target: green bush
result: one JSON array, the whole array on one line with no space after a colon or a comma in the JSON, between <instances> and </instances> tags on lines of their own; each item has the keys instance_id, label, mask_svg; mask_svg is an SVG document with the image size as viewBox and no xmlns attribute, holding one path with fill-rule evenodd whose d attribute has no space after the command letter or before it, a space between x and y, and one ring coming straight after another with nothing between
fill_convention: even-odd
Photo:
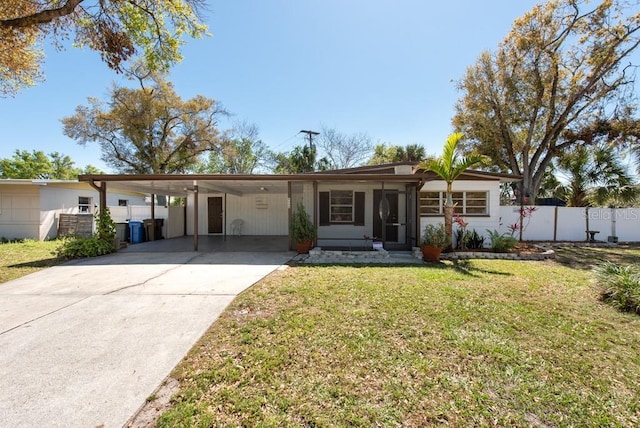
<instances>
[{"instance_id":1,"label":"green bush","mask_svg":"<svg viewBox=\"0 0 640 428\"><path fill-rule=\"evenodd\" d=\"M107 208L103 208L97 216L96 222L97 234L99 238L105 241L113 241L116 235L116 224L112 219L110 215L110 210Z\"/></svg>"},{"instance_id":2,"label":"green bush","mask_svg":"<svg viewBox=\"0 0 640 428\"><path fill-rule=\"evenodd\" d=\"M487 229L490 241L490 248L495 252L507 252L512 249L517 245L517 240L512 236L508 233L501 234L496 230L490 231L492 230Z\"/></svg>"},{"instance_id":3,"label":"green bush","mask_svg":"<svg viewBox=\"0 0 640 428\"><path fill-rule=\"evenodd\" d=\"M315 239L317 234L315 226L307 214L303 204L298 202L296 210L293 215L291 222L291 237L295 243L301 243Z\"/></svg>"},{"instance_id":4,"label":"green bush","mask_svg":"<svg viewBox=\"0 0 640 428\"><path fill-rule=\"evenodd\" d=\"M480 249L484 248L484 244L485 238L477 233L475 229L471 230L463 229L459 229L456 233L456 249L465 250L471 250Z\"/></svg>"},{"instance_id":5,"label":"green bush","mask_svg":"<svg viewBox=\"0 0 640 428\"><path fill-rule=\"evenodd\" d=\"M76 237L64 238L61 245L57 248L57 256L62 258L69 259L89 257L94 257L107 254L114 252L114 246L113 241L107 241L95 236L90 237Z\"/></svg>"},{"instance_id":6,"label":"green bush","mask_svg":"<svg viewBox=\"0 0 640 428\"><path fill-rule=\"evenodd\" d=\"M62 258L69 259L89 257L94 257L111 253L115 251L114 240L116 233L116 226L112 219L108 208L104 208L97 216L96 225L96 234L91 237L77 237L65 238L57 251L57 256Z\"/></svg>"},{"instance_id":7,"label":"green bush","mask_svg":"<svg viewBox=\"0 0 640 428\"><path fill-rule=\"evenodd\" d=\"M25 239L19 238L17 238L9 239L5 237L1 237L0 239L0 243L4 244L11 243L20 243L25 242Z\"/></svg>"},{"instance_id":8,"label":"green bush","mask_svg":"<svg viewBox=\"0 0 640 428\"><path fill-rule=\"evenodd\" d=\"M438 223L436 224L429 224L425 226L422 236L422 240L421 245L432 246L440 248L446 247L449 241L446 232L444 223Z\"/></svg>"},{"instance_id":9,"label":"green bush","mask_svg":"<svg viewBox=\"0 0 640 428\"><path fill-rule=\"evenodd\" d=\"M603 300L624 311L634 312L640 314L640 269L634 265L623 266L610 262L603 262L595 268L596 277L599 285L601 287Z\"/></svg>"}]
</instances>

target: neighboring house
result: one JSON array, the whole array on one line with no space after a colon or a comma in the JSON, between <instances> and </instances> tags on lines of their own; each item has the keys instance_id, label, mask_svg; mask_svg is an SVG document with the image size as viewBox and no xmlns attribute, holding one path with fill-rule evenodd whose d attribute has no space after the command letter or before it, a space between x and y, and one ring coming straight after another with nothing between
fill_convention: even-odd
<instances>
[{"instance_id":1,"label":"neighboring house","mask_svg":"<svg viewBox=\"0 0 640 428\"><path fill-rule=\"evenodd\" d=\"M369 245L374 237L383 242L386 249L403 250L419 245L421 232L426 224L444 220L441 210L446 184L434 174L417 169L415 163L398 163L310 173L285 175L84 175L79 177L80 182L92 182L97 186L127 188L138 191L186 198L186 235L231 235L238 232L235 220L242 220L241 234L257 236L289 236L289 219L298 202L302 202L318 229L317 245L321 247L360 248ZM499 229L500 183L520 179L516 176L467 170L454 184L454 197L458 204L457 210L478 230ZM197 239L193 240L197 249Z\"/></svg>"},{"instance_id":2,"label":"neighboring house","mask_svg":"<svg viewBox=\"0 0 640 428\"><path fill-rule=\"evenodd\" d=\"M39 240L49 239L57 237L58 231L58 223L60 214L94 214L99 202L99 192L86 183L75 180L38 180L16 179L1 179L0 184L0 238L11 239L21 239L25 238ZM145 194L136 191L110 189L106 196L107 206L145 205Z\"/></svg>"}]
</instances>

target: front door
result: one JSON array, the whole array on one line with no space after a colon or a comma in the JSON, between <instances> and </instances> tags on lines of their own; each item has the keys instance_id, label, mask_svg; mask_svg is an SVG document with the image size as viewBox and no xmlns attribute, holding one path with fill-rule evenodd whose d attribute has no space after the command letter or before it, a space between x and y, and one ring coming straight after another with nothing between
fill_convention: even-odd
<instances>
[{"instance_id":1,"label":"front door","mask_svg":"<svg viewBox=\"0 0 640 428\"><path fill-rule=\"evenodd\" d=\"M387 202L383 203L383 190L377 189L374 192L374 205L373 232L376 237L383 240L385 242L398 242L398 225L399 221L398 204L398 191L388 191L384 192L384 196ZM386 227L383 235L383 220L380 214L384 215L388 211L388 215L385 219Z\"/></svg>"},{"instance_id":2,"label":"front door","mask_svg":"<svg viewBox=\"0 0 640 428\"><path fill-rule=\"evenodd\" d=\"M223 233L223 197L208 197L208 233Z\"/></svg>"}]
</instances>

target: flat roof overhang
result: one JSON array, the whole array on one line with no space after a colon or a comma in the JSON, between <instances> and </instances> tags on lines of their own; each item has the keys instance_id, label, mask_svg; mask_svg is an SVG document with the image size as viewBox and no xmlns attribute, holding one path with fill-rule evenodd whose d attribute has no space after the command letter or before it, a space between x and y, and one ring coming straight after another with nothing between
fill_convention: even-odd
<instances>
[{"instance_id":1,"label":"flat roof overhang","mask_svg":"<svg viewBox=\"0 0 640 428\"><path fill-rule=\"evenodd\" d=\"M82 175L78 178L80 182L99 183L117 183L117 187L139 192L153 194L160 194L185 197L196 184L200 192L217 193L225 193L237 195L261 193L266 191L274 193L288 193L288 183L305 182L365 183L370 182L389 183L394 182L419 184L425 181L425 176L421 174L396 175L392 174L321 174L309 173L305 174L269 175L265 174L239 175L184 174L180 175L158 174L127 175L123 174L96 174Z\"/></svg>"},{"instance_id":2,"label":"flat roof overhang","mask_svg":"<svg viewBox=\"0 0 640 428\"><path fill-rule=\"evenodd\" d=\"M121 174L93 174L81 175L77 178L80 182L99 183L117 183L118 188L144 193L185 197L196 184L202 193L225 193L237 195L261 193L267 191L274 193L288 193L288 183L305 182L364 183L370 182L385 183L397 182L409 184L414 183L420 186L426 182L442 179L432 172L419 170L411 174L367 173L361 174L321 172L294 174L141 174L137 175ZM521 176L472 170L468 170L459 175L458 180L487 180L505 182L511 182L521 180Z\"/></svg>"}]
</instances>

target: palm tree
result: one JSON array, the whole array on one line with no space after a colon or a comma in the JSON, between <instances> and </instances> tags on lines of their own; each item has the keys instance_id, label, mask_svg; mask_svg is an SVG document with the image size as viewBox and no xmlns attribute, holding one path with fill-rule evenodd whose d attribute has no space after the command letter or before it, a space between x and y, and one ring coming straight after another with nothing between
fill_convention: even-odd
<instances>
[{"instance_id":1,"label":"palm tree","mask_svg":"<svg viewBox=\"0 0 640 428\"><path fill-rule=\"evenodd\" d=\"M457 146L464 136L460 133L453 133L447 139L444 145L442 157L427 160L419 166L427 171L432 171L446 182L446 198L444 206L445 228L448 241L447 247L451 248L452 236L453 213L455 206L452 197L452 186L454 181L466 170L476 165L484 164L486 160L485 156L474 154L467 156L462 156L458 153Z\"/></svg>"},{"instance_id":2,"label":"palm tree","mask_svg":"<svg viewBox=\"0 0 640 428\"><path fill-rule=\"evenodd\" d=\"M638 189L615 148L605 144L601 144L594 147L579 146L570 152L563 154L557 162L559 172L563 175L567 182L560 190L568 206L585 207L593 205L604 206L616 206L627 205L635 200L638 195Z\"/></svg>"}]
</instances>

